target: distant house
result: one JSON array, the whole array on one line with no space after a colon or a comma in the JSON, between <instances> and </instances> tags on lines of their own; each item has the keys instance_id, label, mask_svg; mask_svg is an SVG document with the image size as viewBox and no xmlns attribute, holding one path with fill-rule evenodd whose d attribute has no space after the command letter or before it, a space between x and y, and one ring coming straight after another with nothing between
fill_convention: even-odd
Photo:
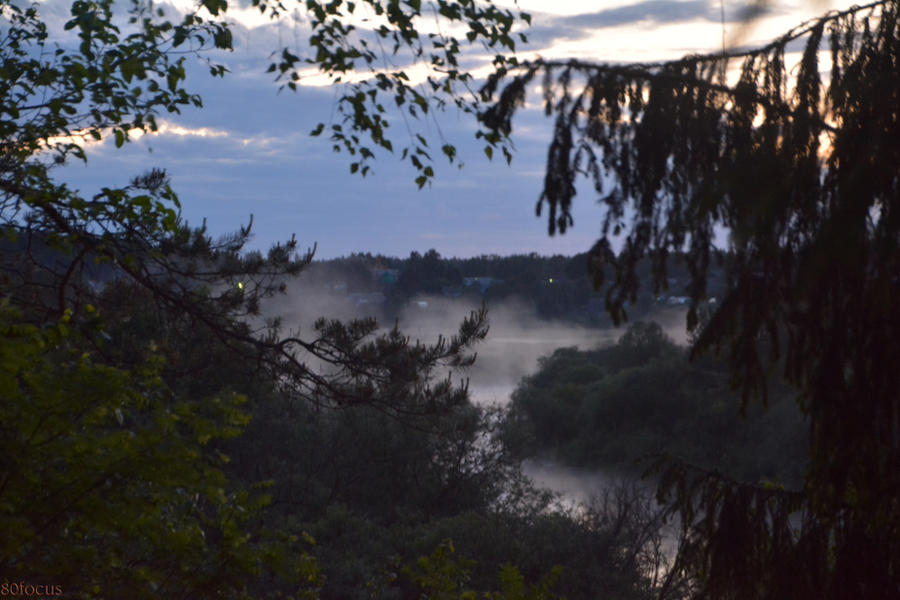
<instances>
[{"instance_id":1,"label":"distant house","mask_svg":"<svg viewBox=\"0 0 900 600\"><path fill-rule=\"evenodd\" d=\"M373 282L385 286L395 285L399 276L399 269L394 269L378 267L371 270Z\"/></svg>"},{"instance_id":2,"label":"distant house","mask_svg":"<svg viewBox=\"0 0 900 600\"><path fill-rule=\"evenodd\" d=\"M387 271L382 272L379 278L380 283L387 285L392 285L397 282L398 278L399 271L397 269L385 270Z\"/></svg>"}]
</instances>

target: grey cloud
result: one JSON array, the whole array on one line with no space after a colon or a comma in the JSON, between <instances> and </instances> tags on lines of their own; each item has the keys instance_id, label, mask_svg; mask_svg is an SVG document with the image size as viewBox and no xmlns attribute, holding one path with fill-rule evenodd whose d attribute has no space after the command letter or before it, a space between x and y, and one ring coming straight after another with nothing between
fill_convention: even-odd
<instances>
[{"instance_id":1,"label":"grey cloud","mask_svg":"<svg viewBox=\"0 0 900 600\"><path fill-rule=\"evenodd\" d=\"M582 39L598 29L627 26L636 24L661 25L701 20L717 23L721 21L720 3L712 0L647 0L637 3L593 12L555 18L550 16L535 19L536 25L526 33L533 44L544 45L560 40ZM760 17L758 1L738 6L726 6L726 23L744 23L748 17ZM747 11L752 8L757 11L751 14Z\"/></svg>"}]
</instances>

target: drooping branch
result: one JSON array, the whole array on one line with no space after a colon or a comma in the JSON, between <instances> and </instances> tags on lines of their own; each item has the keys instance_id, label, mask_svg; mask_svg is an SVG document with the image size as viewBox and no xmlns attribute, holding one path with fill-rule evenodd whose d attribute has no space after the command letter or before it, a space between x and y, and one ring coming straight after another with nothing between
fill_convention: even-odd
<instances>
[{"instance_id":1,"label":"drooping branch","mask_svg":"<svg viewBox=\"0 0 900 600\"><path fill-rule=\"evenodd\" d=\"M488 82L484 92L495 103L482 114L483 138L490 144L505 144L528 83L543 74L545 111L555 119L540 204L548 204L551 232L570 226L576 178L589 178L603 209L601 236L588 255L596 286L607 285L607 309L619 320L642 283L637 263L652 258L651 286L666 288L666 262L675 253L684 256L690 273L688 327L695 329L693 356L707 351L724 352L729 360L732 386L743 391L742 409L753 397L767 403L766 379L775 371L797 390L797 403L811 417L810 462L800 504L809 527L794 535L788 509L779 511L780 529L765 502L777 495L681 474L675 479L694 490L673 500L681 509L692 506L707 517L690 523L691 544L679 554L680 565L700 581L701 598L896 596L900 557L900 511L895 499L900 489L900 448L896 415L900 413L900 391L894 369L900 360L900 313L889 298L896 297L900 259L900 2L886 0L829 14L802 25L764 47L649 64L599 65L584 61L530 63ZM706 304L708 267L715 260L725 264L725 296ZM739 68L723 82L723 63L739 62Z\"/></svg>"}]
</instances>

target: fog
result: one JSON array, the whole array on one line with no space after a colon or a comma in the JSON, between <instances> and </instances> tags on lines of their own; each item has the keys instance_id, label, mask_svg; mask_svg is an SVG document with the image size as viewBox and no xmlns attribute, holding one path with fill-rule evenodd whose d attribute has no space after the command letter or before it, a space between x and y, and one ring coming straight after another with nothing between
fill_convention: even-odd
<instances>
[{"instance_id":1,"label":"fog","mask_svg":"<svg viewBox=\"0 0 900 600\"><path fill-rule=\"evenodd\" d=\"M544 459L526 459L522 464L522 469L537 486L552 490L560 495L562 506L566 509L588 504L604 490L621 483L621 478L616 475L595 470L578 469L562 466L552 460Z\"/></svg>"},{"instance_id":2,"label":"fog","mask_svg":"<svg viewBox=\"0 0 900 600\"><path fill-rule=\"evenodd\" d=\"M472 400L477 403L487 404L506 403L520 379L537 371L539 358L550 354L557 348L575 346L585 349L614 342L618 333L613 330L590 329L566 323L542 321L524 302L512 300L488 307L489 332L487 338L473 349L477 353L476 364L457 375L468 378ZM442 298L427 297L418 301L428 304L423 308L414 302L401 313L399 324L402 330L411 337L427 343L435 341L439 335L452 334L472 307Z\"/></svg>"},{"instance_id":3,"label":"fog","mask_svg":"<svg viewBox=\"0 0 900 600\"><path fill-rule=\"evenodd\" d=\"M456 380L468 379L472 401L484 404L506 403L519 380L537 371L539 358L563 347L577 347L583 350L613 343L624 333L624 327L603 329L582 327L571 323L546 321L539 318L532 307L522 300L514 299L488 305L489 332L486 339L472 348L477 354L475 365L454 374ZM281 315L285 329L299 332L300 336L310 336L315 319L322 317L345 320L357 317L376 316L383 331L395 324L381 319L378 306L358 306L347 300L345 295L335 293L322 285L310 285L302 277L289 287L287 294L270 300L263 308L268 316ZM412 339L428 344L455 334L461 321L480 306L458 299L450 299L438 296L419 296L399 312L398 324L401 331ZM686 344L683 309L668 308L653 317L677 343Z\"/></svg>"},{"instance_id":4,"label":"fog","mask_svg":"<svg viewBox=\"0 0 900 600\"><path fill-rule=\"evenodd\" d=\"M558 348L575 347L585 350L614 343L624 333L624 327L599 329L583 327L570 323L541 320L530 306L521 301L512 300L488 306L489 333L485 341L476 347L477 361L464 375L469 378L471 395L474 402L491 404L498 403L505 404L521 379L537 371L539 358L550 354ZM399 325L408 336L425 342L436 341L438 334L452 334L471 308L443 298L423 298L428 307L421 308L414 303L401 314ZM684 323L684 311L671 309L653 317L666 329L666 333L678 343L684 344L687 340Z\"/></svg>"},{"instance_id":5,"label":"fog","mask_svg":"<svg viewBox=\"0 0 900 600\"><path fill-rule=\"evenodd\" d=\"M583 350L614 343L624 332L624 327L603 329L582 327L575 324L542 320L526 302L514 299L488 306L489 331L486 339L473 348L478 358L473 366L451 373L455 381L468 380L472 401L484 405L507 404L515 388L523 378L537 371L540 358L561 347L577 347ZM314 321L321 317L345 320L366 316L379 317L379 306L355 305L348 301L346 295L336 293L325 285L312 283L302 275L289 288L285 295L269 300L264 309L268 316L280 315L285 328L299 332L301 337L310 337ZM428 344L455 334L461 321L479 306L460 299L450 299L438 296L418 296L400 311L397 323L401 331L412 339ZM613 483L614 476L595 471L583 471L565 468L549 460L523 462L523 469L535 483L559 493L563 504L572 507L586 502ZM652 316L677 343L685 344L687 340L683 308L667 308ZM379 320L379 328L384 331L395 324Z\"/></svg>"},{"instance_id":6,"label":"fog","mask_svg":"<svg viewBox=\"0 0 900 600\"><path fill-rule=\"evenodd\" d=\"M622 332L617 330L588 329L571 324L542 321L526 303L512 300L488 307L489 332L486 340L472 347L478 358L472 367L459 370L453 374L455 380L468 379L473 401L480 403L505 403L517 383L524 377L537 369L538 359L561 347L577 346L583 349L613 342ZM394 321L386 322L380 318L378 306L354 305L345 295L337 294L320 285L306 285L302 274L298 281L290 285L286 294L269 300L264 306L266 316L281 316L285 330L299 331L300 336L311 337L313 322L321 317L345 320L357 317L375 316L382 331L393 327ZM434 344L440 336L446 338L455 334L462 320L480 306L458 299L449 299L438 296L419 296L400 311L397 323L404 334L423 343Z\"/></svg>"}]
</instances>

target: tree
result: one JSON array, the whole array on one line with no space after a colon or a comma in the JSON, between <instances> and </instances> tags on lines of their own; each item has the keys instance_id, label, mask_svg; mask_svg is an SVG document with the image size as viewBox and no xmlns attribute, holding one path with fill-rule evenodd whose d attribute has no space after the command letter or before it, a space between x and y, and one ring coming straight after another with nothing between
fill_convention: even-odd
<instances>
[{"instance_id":1,"label":"tree","mask_svg":"<svg viewBox=\"0 0 900 600\"><path fill-rule=\"evenodd\" d=\"M5 534L0 560L5 572L45 578L64 577L66 593L85 598L99 596L237 596L246 592L247 579L278 558L277 553L253 540L236 514L260 507L265 499L227 481L220 466L227 458L211 440L240 433L246 421L234 389L199 390L185 382L199 357L178 357L185 348L174 342L161 350L154 340L205 339L216 347L205 358L225 349L279 383L284 394L320 407L364 404L400 420L451 411L467 401L466 387L422 376L438 366L467 364L467 348L487 333L483 311L464 322L459 335L432 345L412 343L397 330L375 337L375 321L319 322L311 341L280 331L277 320L259 316L261 300L285 288L285 280L310 262L313 252L297 257L295 240L274 246L267 255L242 252L251 227L215 241L180 220L178 199L162 169L151 169L121 188L106 187L90 197L55 180L54 168L75 158L86 160L85 143L109 136L121 147L133 131L155 131L157 114L202 104L186 87L186 60L231 47L231 34L223 18L226 2L209 0L175 21L148 2L134 1L127 19L111 0L74 1L63 32L50 29L36 4L23 8L14 0L0 0L0 279L3 291L0 362L3 391L3 462L0 482L0 516ZM370 3L389 20L383 31L403 44L416 45L409 12L419 13L418 3ZM307 3L324 35L349 35L338 20L323 20L341 5ZM466 3L446 3L450 20L493 14L502 30L506 12L472 12ZM311 61L334 66L341 51L320 36L320 54ZM145 336L122 315L122 303L141 309ZM287 565L316 584L315 565L302 558ZM480 20L472 39L504 36L499 29L482 30ZM226 68L207 59L211 75L224 76Z\"/></svg>"},{"instance_id":2,"label":"tree","mask_svg":"<svg viewBox=\"0 0 900 600\"><path fill-rule=\"evenodd\" d=\"M353 157L350 173L368 174L374 149L395 150L387 117L392 106L414 118L426 118L450 105L474 116L480 103L473 89L475 78L460 64L464 47L478 43L487 53L494 53L490 64L501 72L519 63L513 54L517 41L527 42L527 35L517 30L521 24L530 24L531 16L524 12L501 9L488 0L438 0L424 5L420 0L334 0L327 2L295 2L311 16L309 45L315 55L305 59L284 48L269 68L285 86L295 90L300 78L296 68L305 62L313 64L335 83L342 83L347 76L364 74L348 83L336 106L342 122L330 124L328 133L334 151L346 151ZM409 131L410 140L400 154L417 170L416 183L420 189L434 176L431 152L427 138ZM295 4L281 0L253 0L253 4L276 18ZM365 14L375 25L369 30L350 24L356 14ZM441 152L452 164L457 154L455 146L442 138ZM423 67L427 74L421 85L410 78L413 66ZM317 136L325 130L325 123L319 123L311 134ZM448 32L465 29L464 40Z\"/></svg>"},{"instance_id":3,"label":"tree","mask_svg":"<svg viewBox=\"0 0 900 600\"><path fill-rule=\"evenodd\" d=\"M898 399L896 379L898 316L892 301L897 288L898 66L897 2L884 0L817 19L758 50L726 52L657 64L604 66L579 61L522 63L497 55L497 73L474 99L464 93L473 80L459 66L460 40L444 34L419 35L420 1L367 0L304 4L312 16L312 62L337 79L360 66L372 76L351 86L339 102L344 120L328 132L335 146L359 157L350 169L365 174L373 147L392 149L384 105L396 104L415 116L451 101L469 112L497 97L497 103L480 113L483 139L509 156L513 116L531 80L543 74L546 106L557 119L540 206L547 203L551 233L570 226L575 176L587 171L607 208L602 238L588 258L599 285L605 262L616 271L607 304L617 320L639 284L634 265L646 254L655 259L654 285L664 283L667 255L686 248L693 284L689 326L697 326L708 266L718 253L711 242L715 226L726 226L731 234L728 295L699 333L695 350L727 347L736 386L765 398L765 363L776 364L799 389L799 403L812 417L811 466L802 492L759 489L679 466L668 472L687 533L678 567L697 576L698 591L712 597L767 595L896 596L898 552ZM78 47L53 46L36 7L24 8L3 0L0 84L0 201L5 237L25 247L26 266L5 260L2 273L11 301L31 323L46 324L72 307L74 322L87 318L91 264L106 261L112 278L126 278L151 293L157 304L274 371L304 400L325 404L369 403L399 417L398 406L421 414L458 404L465 396L447 384L429 385L418 380L417 366L460 362L467 344L484 334L483 320L468 321L456 340L431 348L410 345L397 331L372 341L374 322L320 323L314 341L252 327L260 298L279 289L281 275L302 268L293 242L274 248L267 258L239 253L250 229L216 243L178 223L177 200L161 170L136 177L131 185L85 197L52 179L52 166L84 154L79 137L112 135L120 146L133 128L153 130L155 113L200 102L185 89L184 55L231 45L223 0L205 0L200 10L174 22L136 1L129 25L116 21L112 1L74 2L68 28L78 36ZM436 15L467 27L466 40L511 50L516 16L487 4L437 1ZM447 76L429 78L424 93L410 83L405 65L378 68L377 40L388 40L391 64L403 50ZM433 174L426 140L416 137L404 151L424 185ZM387 21L368 38L345 19L359 4ZM296 67L305 60L284 49L270 68L289 87L296 86ZM816 64L826 38L831 45L832 72L824 84ZM786 64L787 49L805 40L805 49L794 80ZM326 376L306 363L309 355L334 367ZM613 254L609 237L625 232L624 251ZM276 16L290 7L258 2L260 9ZM737 82L728 80L728 64L743 60ZM604 172L616 175L611 189L604 191ZM440 150L453 161L456 149L445 143ZM224 67L210 63L213 75L224 75Z\"/></svg>"},{"instance_id":4,"label":"tree","mask_svg":"<svg viewBox=\"0 0 900 600\"><path fill-rule=\"evenodd\" d=\"M900 357L900 313L894 300L900 281L900 28L898 2L885 0L828 14L800 26L760 49L732 50L659 63L608 65L576 60L523 62L490 78L481 93L492 105L480 114L483 138L504 148L530 83L541 78L546 112L556 119L538 211L547 208L550 235L570 227L576 178L586 175L605 209L601 237L589 253L589 269L599 287L606 266L614 271L606 306L616 321L626 318L625 303L635 298L640 282L635 266L645 255L653 260L653 290L665 287L667 258L684 250L691 276L688 327L697 331L692 354L725 349L734 386L743 390L742 409L755 396L766 402L765 373L776 368L797 390L797 403L811 417L810 461L803 490L787 491L744 485L681 464L668 471L660 492L682 519L686 536L676 567L695 576L698 596L714 598L787 597L890 597L900 595L900 423L900 385L894 371ZM710 263L723 257L712 241L718 227L728 230L727 294L704 323L699 319ZM793 49L802 50L798 65L790 64ZM621 236L622 251L613 251L614 236Z\"/></svg>"},{"instance_id":5,"label":"tree","mask_svg":"<svg viewBox=\"0 0 900 600\"><path fill-rule=\"evenodd\" d=\"M226 2L205 1L178 22L167 19L163 11L136 0L125 24L110 0L95 3L75 2L65 29L78 33L77 47L55 41L35 6L23 9L9 0L2 2L4 22L0 86L3 102L0 111L0 219L10 252L1 272L14 304L24 307L30 319L58 316L68 307L82 307L101 270L100 280L124 278L151 292L157 304L193 320L194 325L216 331L221 342L236 349L254 348L263 366L285 370L307 399L319 402L367 402L363 394L387 393L388 387L417 383L416 365L446 361L459 365L466 361L459 352L485 332L483 316L467 322L460 336L432 347L412 346L397 331L370 346L363 343L375 329L374 320L358 321L346 327L337 323L319 322L316 342L277 333L277 322L259 323L259 301L284 288L284 277L298 273L311 259L312 251L298 259L295 240L274 246L267 255L241 253L251 226L216 241L179 221L179 201L162 170L154 169L135 177L126 188L104 188L90 198L53 180L53 167L76 157L85 160L84 141L112 134L118 147L128 140L129 131L155 131L158 111L178 112L185 105L201 106L201 99L186 89L185 61L206 51L231 48L231 34L224 20ZM311 2L306 6L313 16L312 46L320 52L308 61L332 73L351 68L356 58L371 63L371 53L345 53L333 45L353 37L353 27L342 27L341 16L353 7ZM511 17L507 12L454 2L441 4L440 15L453 22L472 18L470 39L507 47ZM365 3L388 21L378 34L399 44L422 56L422 45L412 24L422 10L418 3L374 2ZM430 42L449 64L460 51L456 39L432 35ZM460 398L444 386L416 388L429 399L422 406ZM335 372L326 379L297 355L304 353L334 366ZM284 54L281 66L271 69L289 77L288 67L301 59ZM397 104L415 91L396 83ZM277 17L284 6L262 3L259 8ZM225 75L225 67L206 59L213 76ZM391 73L391 81L404 79L402 70Z\"/></svg>"},{"instance_id":6,"label":"tree","mask_svg":"<svg viewBox=\"0 0 900 600\"><path fill-rule=\"evenodd\" d=\"M0 388L2 392L0 511L4 534L0 550L0 560L6 580L57 586L60 594L75 598L134 597L244 597L250 575L273 568L267 557L283 558L284 552L300 552L302 556L277 574L294 584L294 591L314 591L320 581L316 564L300 545L289 548L266 536L246 537L244 523L265 506L266 497L235 485L225 477L226 455L212 450L217 441L238 435L248 421L244 397L222 389L203 397L176 395L162 380L164 363L158 353L138 361L134 369L124 370L101 363L87 351L68 310L59 322L40 328L22 323L5 301L0 306Z\"/></svg>"},{"instance_id":7,"label":"tree","mask_svg":"<svg viewBox=\"0 0 900 600\"><path fill-rule=\"evenodd\" d=\"M504 442L519 458L546 455L563 464L606 472L623 470L638 475L647 468L647 458L665 453L710 470L715 469L735 479L752 482L769 481L798 488L806 462L807 424L793 400L793 389L773 381L772 400L767 410L754 406L743 417L734 410L736 395L728 390L727 363L711 356L688 363L684 350L667 338L656 324L634 322L615 345L586 351L563 347L540 361L538 372L522 380L513 394L504 421Z\"/></svg>"}]
</instances>

